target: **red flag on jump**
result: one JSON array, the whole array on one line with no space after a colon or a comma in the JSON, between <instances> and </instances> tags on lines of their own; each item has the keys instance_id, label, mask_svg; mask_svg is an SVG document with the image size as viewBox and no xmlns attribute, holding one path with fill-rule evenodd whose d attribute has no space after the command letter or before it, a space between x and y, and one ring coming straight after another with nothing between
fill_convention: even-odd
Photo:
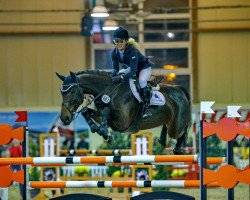
<instances>
[{"instance_id":1,"label":"red flag on jump","mask_svg":"<svg viewBox=\"0 0 250 200\"><path fill-rule=\"evenodd\" d=\"M27 122L27 111L15 111L16 115L18 116L16 120L14 121L17 122Z\"/></svg>"}]
</instances>

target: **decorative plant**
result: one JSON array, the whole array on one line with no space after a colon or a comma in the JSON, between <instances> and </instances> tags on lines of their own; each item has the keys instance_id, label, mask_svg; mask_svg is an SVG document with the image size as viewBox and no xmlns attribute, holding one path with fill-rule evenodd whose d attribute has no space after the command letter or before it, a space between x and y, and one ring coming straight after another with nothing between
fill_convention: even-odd
<instances>
[{"instance_id":1,"label":"decorative plant","mask_svg":"<svg viewBox=\"0 0 250 200\"><path fill-rule=\"evenodd\" d=\"M40 179L40 169L39 171L38 167L32 167L34 168L29 168L29 172L28 170L29 174L29 180L32 181L39 181Z\"/></svg>"},{"instance_id":2,"label":"decorative plant","mask_svg":"<svg viewBox=\"0 0 250 200\"><path fill-rule=\"evenodd\" d=\"M79 176L84 176L85 174L89 174L90 172L89 168L86 166L76 166L74 171L76 175L77 174Z\"/></svg>"},{"instance_id":3,"label":"decorative plant","mask_svg":"<svg viewBox=\"0 0 250 200\"><path fill-rule=\"evenodd\" d=\"M130 134L128 133L126 134L118 132L111 132L112 137L113 135L113 140L111 144L103 143L100 147L100 149L131 149L131 141ZM131 173L129 167L130 166L109 166L107 170L107 175L111 177L115 172L118 173L117 171L118 171L122 172L118 175L120 176L124 176L125 174L129 174ZM117 176L117 174L114 175Z\"/></svg>"},{"instance_id":4,"label":"decorative plant","mask_svg":"<svg viewBox=\"0 0 250 200\"><path fill-rule=\"evenodd\" d=\"M111 144L105 143L107 142L102 143L102 146L101 144L100 149L130 149L131 147L131 140L130 135L128 132L127 134L125 133L116 132L112 131L111 134L113 136L113 140Z\"/></svg>"}]
</instances>

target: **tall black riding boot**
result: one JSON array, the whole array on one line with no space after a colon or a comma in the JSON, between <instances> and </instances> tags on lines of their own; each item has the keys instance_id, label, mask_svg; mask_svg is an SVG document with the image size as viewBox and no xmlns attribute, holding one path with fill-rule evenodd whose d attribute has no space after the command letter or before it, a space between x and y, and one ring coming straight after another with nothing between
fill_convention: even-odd
<instances>
[{"instance_id":1,"label":"tall black riding boot","mask_svg":"<svg viewBox=\"0 0 250 200\"><path fill-rule=\"evenodd\" d=\"M143 112L143 119L144 119L148 118L152 116L152 114L150 110L150 98L151 98L149 86L148 88L147 86L141 89L142 93L142 97L144 105Z\"/></svg>"}]
</instances>

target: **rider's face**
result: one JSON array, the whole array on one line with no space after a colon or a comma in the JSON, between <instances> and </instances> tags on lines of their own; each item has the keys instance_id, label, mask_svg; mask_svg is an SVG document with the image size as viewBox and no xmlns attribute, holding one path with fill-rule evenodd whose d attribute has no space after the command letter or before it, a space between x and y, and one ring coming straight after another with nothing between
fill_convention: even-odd
<instances>
[{"instance_id":1,"label":"rider's face","mask_svg":"<svg viewBox=\"0 0 250 200\"><path fill-rule=\"evenodd\" d=\"M127 41L125 40L114 40L114 43L116 48L121 51L125 50Z\"/></svg>"}]
</instances>

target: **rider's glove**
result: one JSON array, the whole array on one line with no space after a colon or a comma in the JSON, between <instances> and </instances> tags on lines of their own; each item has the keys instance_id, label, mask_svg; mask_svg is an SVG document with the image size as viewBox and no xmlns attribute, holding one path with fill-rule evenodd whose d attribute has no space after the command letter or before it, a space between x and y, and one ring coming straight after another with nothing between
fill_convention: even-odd
<instances>
[{"instance_id":1,"label":"rider's glove","mask_svg":"<svg viewBox=\"0 0 250 200\"><path fill-rule=\"evenodd\" d=\"M125 81L124 76L120 75L112 77L112 81L113 83L117 83L124 82Z\"/></svg>"},{"instance_id":2,"label":"rider's glove","mask_svg":"<svg viewBox=\"0 0 250 200\"><path fill-rule=\"evenodd\" d=\"M112 78L116 76L118 76L117 72L111 72L110 78L111 77Z\"/></svg>"}]
</instances>

